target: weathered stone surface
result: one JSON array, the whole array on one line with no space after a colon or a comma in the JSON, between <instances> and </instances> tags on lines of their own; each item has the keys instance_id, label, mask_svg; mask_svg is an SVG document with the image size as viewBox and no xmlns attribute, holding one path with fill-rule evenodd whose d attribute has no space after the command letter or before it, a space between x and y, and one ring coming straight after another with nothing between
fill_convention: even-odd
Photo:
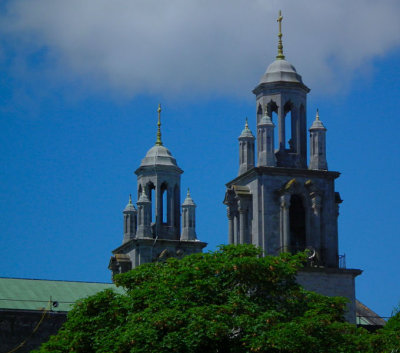
<instances>
[{"instance_id":1,"label":"weathered stone surface","mask_svg":"<svg viewBox=\"0 0 400 353\"><path fill-rule=\"evenodd\" d=\"M37 328L37 326L42 318L43 314L41 311L32 311L0 310L0 353L5 353L10 351L20 345L20 348L15 352L22 353L29 352L39 347L42 343L47 341L50 337L52 335L56 334L60 327L66 320L66 312L47 312L44 316L43 320Z\"/></svg>"}]
</instances>

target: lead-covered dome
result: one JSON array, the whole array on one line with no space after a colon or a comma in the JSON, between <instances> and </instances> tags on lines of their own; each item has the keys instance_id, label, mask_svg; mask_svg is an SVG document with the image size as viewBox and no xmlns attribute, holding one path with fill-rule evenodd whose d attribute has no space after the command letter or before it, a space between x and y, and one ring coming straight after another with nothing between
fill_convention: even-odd
<instances>
[{"instance_id":1,"label":"lead-covered dome","mask_svg":"<svg viewBox=\"0 0 400 353\"><path fill-rule=\"evenodd\" d=\"M301 76L297 72L294 66L287 61L282 59L277 59L269 65L265 73L261 78L260 83L283 82L299 83L303 84Z\"/></svg>"},{"instance_id":2,"label":"lead-covered dome","mask_svg":"<svg viewBox=\"0 0 400 353\"><path fill-rule=\"evenodd\" d=\"M154 146L148 150L144 159L142 159L140 167L147 166L161 165L166 166L172 166L177 167L176 159L172 156L171 152L165 147L162 145L156 145Z\"/></svg>"}]
</instances>

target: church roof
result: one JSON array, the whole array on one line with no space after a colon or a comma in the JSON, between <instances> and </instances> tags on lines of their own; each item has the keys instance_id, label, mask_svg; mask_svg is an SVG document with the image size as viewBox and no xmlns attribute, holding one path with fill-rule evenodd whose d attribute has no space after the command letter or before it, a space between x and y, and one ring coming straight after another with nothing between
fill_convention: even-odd
<instances>
[{"instance_id":1,"label":"church roof","mask_svg":"<svg viewBox=\"0 0 400 353\"><path fill-rule=\"evenodd\" d=\"M368 325L377 326L384 326L386 323L386 321L372 310L356 299L356 315L357 325L363 325L364 327Z\"/></svg>"},{"instance_id":2,"label":"church roof","mask_svg":"<svg viewBox=\"0 0 400 353\"><path fill-rule=\"evenodd\" d=\"M97 293L105 289L112 289L120 293L124 291L111 283L88 282L50 280L30 279L10 278L0 278L0 310L4 309L9 310L31 310L35 311L47 309L51 309L51 311L63 312L71 310L72 306L77 300Z\"/></svg>"}]
</instances>

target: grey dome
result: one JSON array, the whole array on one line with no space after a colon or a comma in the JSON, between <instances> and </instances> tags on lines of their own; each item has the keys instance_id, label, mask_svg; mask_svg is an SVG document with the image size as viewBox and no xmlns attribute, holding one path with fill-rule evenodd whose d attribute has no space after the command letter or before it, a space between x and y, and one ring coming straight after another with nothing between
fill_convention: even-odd
<instances>
[{"instance_id":1,"label":"grey dome","mask_svg":"<svg viewBox=\"0 0 400 353\"><path fill-rule=\"evenodd\" d=\"M145 157L141 162L141 163L140 167L147 166L161 165L168 166L172 166L177 167L176 159L172 156L171 152L165 147L161 145L155 145L149 150L148 151Z\"/></svg>"},{"instance_id":2,"label":"grey dome","mask_svg":"<svg viewBox=\"0 0 400 353\"><path fill-rule=\"evenodd\" d=\"M131 195L129 195L129 201L124 210L122 211L125 213L137 212L136 211L136 209L133 204L132 201Z\"/></svg>"},{"instance_id":3,"label":"grey dome","mask_svg":"<svg viewBox=\"0 0 400 353\"><path fill-rule=\"evenodd\" d=\"M319 113L317 109L316 117L310 129L310 131L313 130L327 130L323 124L319 117Z\"/></svg>"},{"instance_id":4,"label":"grey dome","mask_svg":"<svg viewBox=\"0 0 400 353\"><path fill-rule=\"evenodd\" d=\"M286 82L294 82L303 84L301 76L297 73L295 67L285 60L279 59L269 65L265 73L261 78L260 83L266 83L283 81Z\"/></svg>"},{"instance_id":5,"label":"grey dome","mask_svg":"<svg viewBox=\"0 0 400 353\"><path fill-rule=\"evenodd\" d=\"M184 206L196 206L196 205L191 197L189 189L188 189L186 198L185 199L183 204L181 205Z\"/></svg>"},{"instance_id":6,"label":"grey dome","mask_svg":"<svg viewBox=\"0 0 400 353\"><path fill-rule=\"evenodd\" d=\"M247 120L246 123L245 127L242 131L240 136L238 137L241 138L250 138L254 139L254 136L249 128L247 124Z\"/></svg>"},{"instance_id":7,"label":"grey dome","mask_svg":"<svg viewBox=\"0 0 400 353\"><path fill-rule=\"evenodd\" d=\"M272 121L271 117L266 114L264 114L259 123L259 125L270 125L275 126L273 122Z\"/></svg>"},{"instance_id":8,"label":"grey dome","mask_svg":"<svg viewBox=\"0 0 400 353\"><path fill-rule=\"evenodd\" d=\"M132 203L128 203L125 208L123 212L136 212L136 209Z\"/></svg>"}]
</instances>

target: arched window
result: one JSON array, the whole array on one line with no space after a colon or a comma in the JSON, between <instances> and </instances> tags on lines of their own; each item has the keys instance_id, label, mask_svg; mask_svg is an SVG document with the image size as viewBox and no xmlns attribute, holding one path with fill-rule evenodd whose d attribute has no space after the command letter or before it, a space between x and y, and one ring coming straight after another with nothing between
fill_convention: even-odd
<instances>
[{"instance_id":1,"label":"arched window","mask_svg":"<svg viewBox=\"0 0 400 353\"><path fill-rule=\"evenodd\" d=\"M289 213L290 223L290 249L293 253L304 250L306 246L306 215L302 197L296 194L291 196L290 203Z\"/></svg>"},{"instance_id":2,"label":"arched window","mask_svg":"<svg viewBox=\"0 0 400 353\"><path fill-rule=\"evenodd\" d=\"M151 202L151 214L150 223L152 223L156 221L156 204L155 191L155 187L153 183L151 182L149 182L146 186L146 192L147 196Z\"/></svg>"},{"instance_id":3,"label":"arched window","mask_svg":"<svg viewBox=\"0 0 400 353\"><path fill-rule=\"evenodd\" d=\"M293 105L290 101L285 104L284 108L285 122L285 148L291 150L291 151L295 151L295 137L296 139L295 132L295 122L292 116L292 111Z\"/></svg>"},{"instance_id":4,"label":"arched window","mask_svg":"<svg viewBox=\"0 0 400 353\"><path fill-rule=\"evenodd\" d=\"M261 119L263 115L263 110L261 104L259 104L257 110L257 125L258 123Z\"/></svg>"},{"instance_id":5,"label":"arched window","mask_svg":"<svg viewBox=\"0 0 400 353\"><path fill-rule=\"evenodd\" d=\"M272 100L268 103L267 108L267 112L275 126L274 131L274 147L273 145L274 151L275 151L279 149L279 134L278 136L279 130L278 111L278 107L276 103Z\"/></svg>"},{"instance_id":6,"label":"arched window","mask_svg":"<svg viewBox=\"0 0 400 353\"><path fill-rule=\"evenodd\" d=\"M180 191L178 185L175 185L174 190L173 199L174 197L174 214L172 215L174 227L178 228L179 226L180 228Z\"/></svg>"},{"instance_id":7,"label":"arched window","mask_svg":"<svg viewBox=\"0 0 400 353\"><path fill-rule=\"evenodd\" d=\"M168 222L168 204L167 191L168 187L166 183L163 183L161 186L161 195L162 201L161 210L161 214L160 216L163 224Z\"/></svg>"}]
</instances>

